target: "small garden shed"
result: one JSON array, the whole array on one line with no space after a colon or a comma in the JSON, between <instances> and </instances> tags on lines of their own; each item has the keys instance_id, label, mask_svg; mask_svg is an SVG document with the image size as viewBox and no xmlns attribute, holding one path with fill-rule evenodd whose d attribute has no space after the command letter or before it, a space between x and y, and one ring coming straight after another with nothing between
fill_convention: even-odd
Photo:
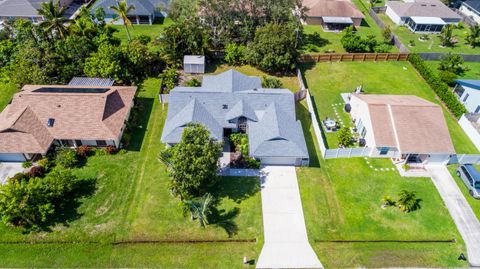
<instances>
[{"instance_id":1,"label":"small garden shed","mask_svg":"<svg viewBox=\"0 0 480 269\"><path fill-rule=\"evenodd\" d=\"M205 73L205 56L199 55L185 55L184 58L184 72L187 73L201 74Z\"/></svg>"}]
</instances>

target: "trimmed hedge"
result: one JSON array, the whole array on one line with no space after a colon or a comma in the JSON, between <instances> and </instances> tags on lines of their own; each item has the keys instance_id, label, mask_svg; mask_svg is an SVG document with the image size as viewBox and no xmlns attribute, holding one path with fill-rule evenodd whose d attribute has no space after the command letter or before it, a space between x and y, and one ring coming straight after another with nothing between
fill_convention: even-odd
<instances>
[{"instance_id":1,"label":"trimmed hedge","mask_svg":"<svg viewBox=\"0 0 480 269\"><path fill-rule=\"evenodd\" d=\"M444 82L435 74L432 71L424 62L420 56L416 54L410 54L409 59L410 62L427 82L437 95L445 104L450 111L456 116L454 117L460 118L467 111L463 104L459 101L455 95L450 89L448 85Z\"/></svg>"}]
</instances>

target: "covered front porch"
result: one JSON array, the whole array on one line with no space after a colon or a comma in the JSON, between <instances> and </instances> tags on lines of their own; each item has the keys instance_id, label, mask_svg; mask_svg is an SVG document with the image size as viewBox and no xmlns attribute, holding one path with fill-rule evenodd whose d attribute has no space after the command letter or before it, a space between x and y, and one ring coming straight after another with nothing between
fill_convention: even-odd
<instances>
[{"instance_id":1,"label":"covered front porch","mask_svg":"<svg viewBox=\"0 0 480 269\"><path fill-rule=\"evenodd\" d=\"M353 20L349 17L322 17L323 21L322 25L325 31L341 31L350 26L353 26L354 24Z\"/></svg>"},{"instance_id":2,"label":"covered front porch","mask_svg":"<svg viewBox=\"0 0 480 269\"><path fill-rule=\"evenodd\" d=\"M447 24L441 18L435 17L414 17L414 16L407 19L406 23L408 27L412 32L417 33L440 33L445 25Z\"/></svg>"}]
</instances>

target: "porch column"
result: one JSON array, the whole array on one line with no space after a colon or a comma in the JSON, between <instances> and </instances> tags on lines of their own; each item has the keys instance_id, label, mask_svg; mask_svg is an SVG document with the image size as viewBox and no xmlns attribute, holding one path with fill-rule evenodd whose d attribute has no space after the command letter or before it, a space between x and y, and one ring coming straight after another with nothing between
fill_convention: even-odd
<instances>
[{"instance_id":1,"label":"porch column","mask_svg":"<svg viewBox=\"0 0 480 269\"><path fill-rule=\"evenodd\" d=\"M149 16L149 24L152 25L152 16Z\"/></svg>"},{"instance_id":2,"label":"porch column","mask_svg":"<svg viewBox=\"0 0 480 269\"><path fill-rule=\"evenodd\" d=\"M140 24L140 21L139 16L136 16L136 20L137 24Z\"/></svg>"}]
</instances>

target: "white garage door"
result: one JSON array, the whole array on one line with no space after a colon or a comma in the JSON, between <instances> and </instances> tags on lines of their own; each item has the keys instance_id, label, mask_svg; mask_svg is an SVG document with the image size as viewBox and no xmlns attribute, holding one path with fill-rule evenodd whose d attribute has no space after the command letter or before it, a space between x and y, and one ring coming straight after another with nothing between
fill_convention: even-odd
<instances>
[{"instance_id":1,"label":"white garage door","mask_svg":"<svg viewBox=\"0 0 480 269\"><path fill-rule=\"evenodd\" d=\"M0 162L24 162L25 160L25 158L23 154L5 153L4 154L0 153Z\"/></svg>"},{"instance_id":2,"label":"white garage door","mask_svg":"<svg viewBox=\"0 0 480 269\"><path fill-rule=\"evenodd\" d=\"M298 158L279 157L266 157L261 159L261 163L265 165L300 165L300 163L296 163L297 159Z\"/></svg>"}]
</instances>

